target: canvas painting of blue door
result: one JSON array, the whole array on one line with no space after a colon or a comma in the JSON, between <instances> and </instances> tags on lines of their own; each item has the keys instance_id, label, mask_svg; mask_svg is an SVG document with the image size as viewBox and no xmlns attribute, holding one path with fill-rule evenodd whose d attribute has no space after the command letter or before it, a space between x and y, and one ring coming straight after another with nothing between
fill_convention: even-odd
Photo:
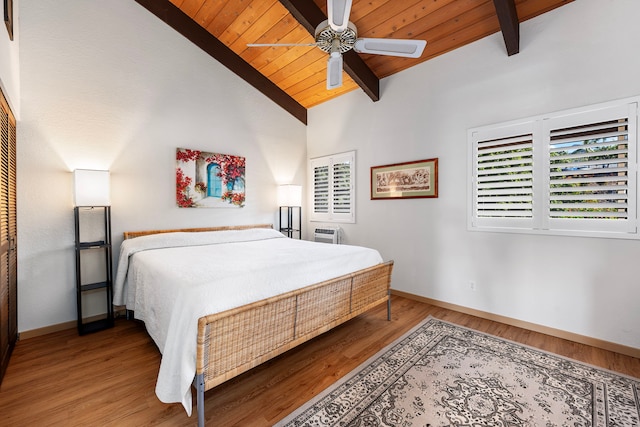
<instances>
[{"instance_id":1,"label":"canvas painting of blue door","mask_svg":"<svg viewBox=\"0 0 640 427\"><path fill-rule=\"evenodd\" d=\"M176 149L176 202L178 207L188 208L197 207L243 207L245 202L245 157L180 148Z\"/></svg>"}]
</instances>

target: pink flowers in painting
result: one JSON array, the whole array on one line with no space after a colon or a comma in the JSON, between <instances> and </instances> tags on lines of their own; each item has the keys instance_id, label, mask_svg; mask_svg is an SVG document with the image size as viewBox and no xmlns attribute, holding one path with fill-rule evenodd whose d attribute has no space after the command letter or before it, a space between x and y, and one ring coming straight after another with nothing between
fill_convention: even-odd
<instances>
[{"instance_id":1,"label":"pink flowers in painting","mask_svg":"<svg viewBox=\"0 0 640 427\"><path fill-rule=\"evenodd\" d=\"M245 157L223 154L203 152L199 150L184 149L178 148L176 152L176 202L179 207L243 207L245 200Z\"/></svg>"},{"instance_id":2,"label":"pink flowers in painting","mask_svg":"<svg viewBox=\"0 0 640 427\"><path fill-rule=\"evenodd\" d=\"M233 193L229 191L223 194L221 198L223 199L221 200L226 200L235 205L239 206L243 206L245 198L244 193Z\"/></svg>"},{"instance_id":3,"label":"pink flowers in painting","mask_svg":"<svg viewBox=\"0 0 640 427\"><path fill-rule=\"evenodd\" d=\"M194 203L193 199L189 195L189 186L191 182L191 178L184 175L184 174L181 168L176 168L176 199L178 207L194 207Z\"/></svg>"}]
</instances>

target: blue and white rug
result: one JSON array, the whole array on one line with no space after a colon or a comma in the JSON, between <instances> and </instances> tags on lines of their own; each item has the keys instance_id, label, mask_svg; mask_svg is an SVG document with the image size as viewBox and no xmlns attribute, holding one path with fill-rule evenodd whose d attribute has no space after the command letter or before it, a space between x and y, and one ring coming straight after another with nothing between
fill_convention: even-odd
<instances>
[{"instance_id":1,"label":"blue and white rug","mask_svg":"<svg viewBox=\"0 0 640 427\"><path fill-rule=\"evenodd\" d=\"M277 424L278 427L307 426L311 427L330 426L358 427L389 426L467 426L471 427L488 426L512 427L525 426L582 426L587 427L640 426L640 379L619 374L429 317L420 324L302 407Z\"/></svg>"}]
</instances>

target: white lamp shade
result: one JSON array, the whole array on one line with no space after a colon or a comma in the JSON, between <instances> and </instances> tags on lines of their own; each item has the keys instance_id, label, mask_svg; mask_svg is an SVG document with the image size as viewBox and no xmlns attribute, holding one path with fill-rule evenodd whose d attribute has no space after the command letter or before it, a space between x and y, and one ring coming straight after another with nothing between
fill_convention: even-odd
<instances>
[{"instance_id":1,"label":"white lamp shade","mask_svg":"<svg viewBox=\"0 0 640 427\"><path fill-rule=\"evenodd\" d=\"M279 206L302 206L302 187L298 185L282 185L278 187L278 202Z\"/></svg>"},{"instance_id":2,"label":"white lamp shade","mask_svg":"<svg viewBox=\"0 0 640 427\"><path fill-rule=\"evenodd\" d=\"M111 204L110 199L110 176L109 171L78 169L74 171L74 202L75 206L108 206Z\"/></svg>"}]
</instances>

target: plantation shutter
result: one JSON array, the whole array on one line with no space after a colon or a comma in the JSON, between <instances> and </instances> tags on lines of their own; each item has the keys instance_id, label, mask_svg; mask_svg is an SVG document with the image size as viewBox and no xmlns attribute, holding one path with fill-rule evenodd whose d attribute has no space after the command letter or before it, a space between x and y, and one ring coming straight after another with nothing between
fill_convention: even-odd
<instances>
[{"instance_id":1,"label":"plantation shutter","mask_svg":"<svg viewBox=\"0 0 640 427\"><path fill-rule=\"evenodd\" d=\"M329 210L329 164L320 164L312 167L313 171L313 214L328 214Z\"/></svg>"},{"instance_id":2,"label":"plantation shutter","mask_svg":"<svg viewBox=\"0 0 640 427\"><path fill-rule=\"evenodd\" d=\"M333 164L333 212L336 214L349 214L351 211L351 162L346 159Z\"/></svg>"},{"instance_id":3,"label":"plantation shutter","mask_svg":"<svg viewBox=\"0 0 640 427\"><path fill-rule=\"evenodd\" d=\"M545 137L548 174L547 191L545 227L568 230L591 230L635 233L637 227L636 218L636 124L637 102L586 112L551 118L545 121Z\"/></svg>"},{"instance_id":4,"label":"plantation shutter","mask_svg":"<svg viewBox=\"0 0 640 427\"><path fill-rule=\"evenodd\" d=\"M478 230L621 238L640 238L638 227L638 114L639 96L601 104L538 116L520 121L475 128L468 130L469 152L472 177L468 221L469 229Z\"/></svg>"},{"instance_id":5,"label":"plantation shutter","mask_svg":"<svg viewBox=\"0 0 640 427\"><path fill-rule=\"evenodd\" d=\"M344 222L355 222L355 152L349 152L310 160L311 181L313 189L313 207L311 217L311 221Z\"/></svg>"},{"instance_id":6,"label":"plantation shutter","mask_svg":"<svg viewBox=\"0 0 640 427\"><path fill-rule=\"evenodd\" d=\"M473 167L472 188L473 212L471 220L472 226L499 227L532 227L534 222L534 145L533 141L534 133L533 122L473 132L471 136L472 142L472 159Z\"/></svg>"}]
</instances>

